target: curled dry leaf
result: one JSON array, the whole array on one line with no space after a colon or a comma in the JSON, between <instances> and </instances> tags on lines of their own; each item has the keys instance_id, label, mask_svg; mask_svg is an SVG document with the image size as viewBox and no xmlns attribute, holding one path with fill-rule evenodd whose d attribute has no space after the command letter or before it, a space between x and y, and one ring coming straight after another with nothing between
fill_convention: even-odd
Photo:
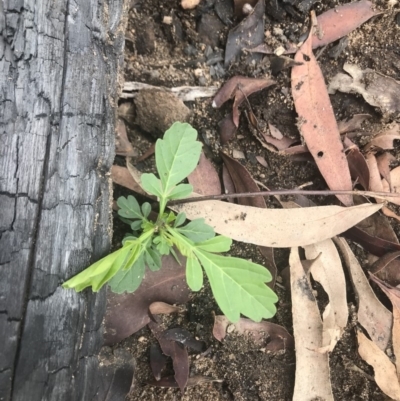
<instances>
[{"instance_id":1,"label":"curled dry leaf","mask_svg":"<svg viewBox=\"0 0 400 401\"><path fill-rule=\"evenodd\" d=\"M392 190L393 191L390 191L389 184L384 178L382 182L383 191L395 193L400 193L400 166L399 166L390 171L390 179ZM396 197L387 197L386 200L393 203L397 205L400 205L400 198Z\"/></svg>"},{"instance_id":2,"label":"curled dry leaf","mask_svg":"<svg viewBox=\"0 0 400 401\"><path fill-rule=\"evenodd\" d=\"M227 333L227 328L232 325L234 328L234 332L243 335L247 335L253 339L255 343L261 346L265 346L266 351L276 352L280 350L292 350L294 347L293 337L288 333L286 329L279 325L270 322L264 321L258 323L246 318L242 318L236 323L231 323L224 315L216 315L214 319L213 335L218 341L222 341L225 337Z\"/></svg>"},{"instance_id":3,"label":"curled dry leaf","mask_svg":"<svg viewBox=\"0 0 400 401\"><path fill-rule=\"evenodd\" d=\"M243 49L254 47L263 43L264 37L264 24L265 4L265 0L259 0L250 14L235 27L229 31L225 49L225 58L224 63L226 68L241 55ZM249 54L246 61L250 64L252 60L258 60L260 59L259 55Z\"/></svg>"},{"instance_id":4,"label":"curled dry leaf","mask_svg":"<svg viewBox=\"0 0 400 401\"><path fill-rule=\"evenodd\" d=\"M320 352L331 352L342 335L347 324L348 317L348 313L346 291L346 282L340 257L336 248L332 240L328 239L305 247L305 255L308 260L313 260L310 271L314 279L320 283L328 296L329 302L326 306L322 314L323 322L322 345Z\"/></svg>"},{"instance_id":5,"label":"curled dry leaf","mask_svg":"<svg viewBox=\"0 0 400 401\"><path fill-rule=\"evenodd\" d=\"M377 298L370 285L358 261L346 241L342 237L334 240L342 253L346 266L349 271L354 290L358 299L358 310L357 314L359 323L363 326L379 349L385 350L391 337L392 315L381 303Z\"/></svg>"},{"instance_id":6,"label":"curled dry leaf","mask_svg":"<svg viewBox=\"0 0 400 401\"><path fill-rule=\"evenodd\" d=\"M390 150L394 149L394 140L400 140L400 125L396 123L386 130L377 134L364 148L364 151L368 152L369 151L386 150Z\"/></svg>"},{"instance_id":7,"label":"curled dry leaf","mask_svg":"<svg viewBox=\"0 0 400 401\"><path fill-rule=\"evenodd\" d=\"M323 346L323 325L320 317L320 313L310 284L299 257L298 248L292 248L289 256L293 325L293 331L296 345L295 349L296 355L296 363L295 384L293 397L293 401L300 401L318 399L329 401L333 401L333 397L330 380L329 360L328 353L315 352Z\"/></svg>"},{"instance_id":8,"label":"curled dry leaf","mask_svg":"<svg viewBox=\"0 0 400 401\"><path fill-rule=\"evenodd\" d=\"M400 383L400 289L396 287L390 286L375 277L371 274L371 279L379 285L383 292L387 295L391 302L393 306L393 319L392 342L393 349L396 359L395 363L397 372L397 377Z\"/></svg>"},{"instance_id":9,"label":"curled dry leaf","mask_svg":"<svg viewBox=\"0 0 400 401\"><path fill-rule=\"evenodd\" d=\"M393 400L400 401L400 386L396 372L396 368L385 353L375 343L371 341L362 333L358 331L357 337L359 346L358 351L363 360L373 367L376 382L380 389Z\"/></svg>"},{"instance_id":10,"label":"curled dry leaf","mask_svg":"<svg viewBox=\"0 0 400 401\"><path fill-rule=\"evenodd\" d=\"M227 81L217 93L214 98L212 105L217 109L227 101L234 98L233 109L233 121L236 127L239 127L239 107L247 97L254 93L262 90L276 83L274 81L268 78L262 79L251 78L240 76L235 76Z\"/></svg>"},{"instance_id":11,"label":"curled dry leaf","mask_svg":"<svg viewBox=\"0 0 400 401\"><path fill-rule=\"evenodd\" d=\"M188 302L190 291L186 283L185 264L185 259L181 256L181 267L171 255L162 257L162 268L158 271L147 271L140 287L133 293L116 294L109 291L107 295L107 307L105 317L105 328L104 339L106 345L111 345L116 343L136 332L150 322L149 307L153 302L160 301L171 304Z\"/></svg>"},{"instance_id":12,"label":"curled dry leaf","mask_svg":"<svg viewBox=\"0 0 400 401\"><path fill-rule=\"evenodd\" d=\"M340 73L333 77L329 85L329 93L333 94L338 90L347 93L357 93L363 96L364 100L374 107L378 107L386 115L393 115L397 117L400 112L400 83L392 78L383 75L371 69L367 69L363 70L356 65L345 63L343 69L350 75Z\"/></svg>"},{"instance_id":13,"label":"curled dry leaf","mask_svg":"<svg viewBox=\"0 0 400 401\"><path fill-rule=\"evenodd\" d=\"M204 195L217 195L221 194L221 185L219 177L217 172L213 165L206 157L202 151L199 162L195 169L188 177L189 183L193 186L193 190L197 193Z\"/></svg>"},{"instance_id":14,"label":"curled dry leaf","mask_svg":"<svg viewBox=\"0 0 400 401\"><path fill-rule=\"evenodd\" d=\"M344 134L350 132L352 132L356 130L361 129L362 124L366 119L371 118L371 115L367 114L355 114L351 119L347 120L343 120L338 122L338 126L340 134Z\"/></svg>"},{"instance_id":15,"label":"curled dry leaf","mask_svg":"<svg viewBox=\"0 0 400 401\"><path fill-rule=\"evenodd\" d=\"M311 154L330 189L335 190L352 190L352 185L349 168L344 152L337 124L321 70L312 52L312 36L311 34L295 55L296 60L305 64L293 67L291 79L292 91L295 106L298 117L298 127ZM337 196L344 205L352 205L352 197L348 195L339 195Z\"/></svg>"}]
</instances>

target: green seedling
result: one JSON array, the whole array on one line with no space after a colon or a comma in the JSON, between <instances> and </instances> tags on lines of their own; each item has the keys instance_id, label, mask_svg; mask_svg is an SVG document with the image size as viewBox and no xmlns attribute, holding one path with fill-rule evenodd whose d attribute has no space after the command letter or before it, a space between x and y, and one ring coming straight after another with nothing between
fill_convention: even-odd
<instances>
[{"instance_id":1,"label":"green seedling","mask_svg":"<svg viewBox=\"0 0 400 401\"><path fill-rule=\"evenodd\" d=\"M221 235L215 235L214 229L201 218L187 223L185 213L176 214L166 210L168 201L186 198L194 191L190 184L181 183L195 168L199 160L201 151L201 143L197 141L197 131L185 123L174 123L165 134L163 139L157 140L155 154L159 179L153 174L142 174L141 179L143 189L150 194L157 196L159 203L159 213L156 222L149 220L151 206L147 202L140 205L133 196L120 197L117 202L119 209L118 213L122 220L130 225L132 233L124 239L122 247L89 267L63 284L63 288L72 288L79 291L91 286L93 291L99 291L107 282L114 293L133 292L140 286L147 267L154 272L162 267L162 256L171 254L176 257L176 249L186 258L186 280L192 291L199 291L203 285L203 269L209 281L213 294L221 310L231 322L237 322L241 313L255 321L272 317L276 311L277 296L265 283L271 281L271 274L264 266L239 258L219 254L229 251L232 243L231 239Z\"/></svg>"}]
</instances>

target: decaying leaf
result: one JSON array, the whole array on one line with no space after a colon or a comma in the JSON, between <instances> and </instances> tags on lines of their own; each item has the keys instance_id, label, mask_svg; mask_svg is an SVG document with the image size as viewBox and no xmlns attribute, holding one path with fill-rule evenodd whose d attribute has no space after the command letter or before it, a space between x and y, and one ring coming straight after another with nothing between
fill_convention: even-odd
<instances>
[{"instance_id":1,"label":"decaying leaf","mask_svg":"<svg viewBox=\"0 0 400 401\"><path fill-rule=\"evenodd\" d=\"M386 354L374 342L369 340L362 332L358 332L357 337L359 346L358 351L363 360L373 367L375 379L377 384L382 391L392 399L396 401L400 401L400 386L397 375L395 365L391 362Z\"/></svg>"},{"instance_id":2,"label":"decaying leaf","mask_svg":"<svg viewBox=\"0 0 400 401\"><path fill-rule=\"evenodd\" d=\"M331 81L329 85L329 93L332 94L338 90L347 93L357 93L362 95L366 102L375 107L379 107L384 115L391 115L398 116L400 112L400 83L392 78L383 75L371 69L362 70L359 66L345 63L343 69L349 74L338 73Z\"/></svg>"},{"instance_id":3,"label":"decaying leaf","mask_svg":"<svg viewBox=\"0 0 400 401\"><path fill-rule=\"evenodd\" d=\"M165 336L165 331L162 330L161 326L157 323L150 321L148 324L152 332L157 339L160 345L162 352L166 355L171 357L173 362L174 377L181 391L183 392L188 380L189 376L189 360L187 350L185 346L178 342L169 340Z\"/></svg>"},{"instance_id":4,"label":"decaying leaf","mask_svg":"<svg viewBox=\"0 0 400 401\"><path fill-rule=\"evenodd\" d=\"M245 18L235 27L229 31L225 49L225 58L224 63L226 68L241 55L243 49L247 48L251 48L263 43L264 37L264 24L265 4L264 0L259 0L250 14ZM260 59L259 55L249 55L247 61L249 64L252 60L256 60Z\"/></svg>"},{"instance_id":5,"label":"decaying leaf","mask_svg":"<svg viewBox=\"0 0 400 401\"><path fill-rule=\"evenodd\" d=\"M306 144L329 188L333 190L352 190L352 185L349 168L344 152L337 124L321 70L312 52L312 34L307 39L295 55L296 60L305 64L293 67L291 80L292 92L295 106L298 117L298 127L304 139ZM352 197L348 195L339 195L337 196L344 205L352 205Z\"/></svg>"},{"instance_id":6,"label":"decaying leaf","mask_svg":"<svg viewBox=\"0 0 400 401\"><path fill-rule=\"evenodd\" d=\"M333 401L333 397L330 380L329 361L328 353L317 352L323 345L323 327L317 303L314 297L312 289L299 257L298 248L292 248L289 259L292 303L293 331L296 344L295 350L296 354L296 365L295 384L293 397L293 401L315 400L319 399L327 401Z\"/></svg>"},{"instance_id":7,"label":"decaying leaf","mask_svg":"<svg viewBox=\"0 0 400 401\"><path fill-rule=\"evenodd\" d=\"M279 325L270 322L264 321L258 323L246 318L242 318L236 323L231 323L224 315L216 315L214 319L213 335L218 341L222 341L226 337L228 325L234 327L234 332L241 335L247 335L253 339L255 343L261 346L265 346L266 351L276 352L280 350L290 350L294 348L294 344L293 337L288 333L286 329Z\"/></svg>"},{"instance_id":8,"label":"decaying leaf","mask_svg":"<svg viewBox=\"0 0 400 401\"><path fill-rule=\"evenodd\" d=\"M195 192L204 195L216 195L221 194L221 185L219 177L217 172L213 165L206 157L203 151L200 157L199 163L195 169L188 177L188 182L192 185Z\"/></svg>"},{"instance_id":9,"label":"decaying leaf","mask_svg":"<svg viewBox=\"0 0 400 401\"><path fill-rule=\"evenodd\" d=\"M314 260L311 267L310 272L315 280L321 284L329 299L329 303L326 306L322 315L323 320L322 349L319 351L328 352L332 351L338 341L341 337L347 324L348 316L348 312L346 292L346 282L341 261L337 250L332 240L328 239L305 247L305 255L308 260Z\"/></svg>"},{"instance_id":10,"label":"decaying leaf","mask_svg":"<svg viewBox=\"0 0 400 401\"><path fill-rule=\"evenodd\" d=\"M377 298L370 285L358 261L346 241L342 237L334 240L342 253L346 265L349 271L354 290L358 299L358 322L363 326L379 349L384 350L386 349L391 336L392 319L392 315L381 303Z\"/></svg>"},{"instance_id":11,"label":"decaying leaf","mask_svg":"<svg viewBox=\"0 0 400 401\"><path fill-rule=\"evenodd\" d=\"M133 178L131 174L128 170L128 169L120 166L114 165L113 165L111 169L111 177L113 182L117 184L125 187L137 193L143 194L144 195L146 194L141 187Z\"/></svg>"},{"instance_id":12,"label":"decaying leaf","mask_svg":"<svg viewBox=\"0 0 400 401\"><path fill-rule=\"evenodd\" d=\"M105 316L105 332L104 334L105 344L111 345L116 343L136 332L150 322L149 307L153 302L160 301L171 304L188 302L190 291L186 283L185 266L185 261L183 257L181 259L181 267L171 255L162 258L162 268L158 271L153 271L147 270L141 285L134 293L130 293L116 294L109 291L107 298L107 308Z\"/></svg>"},{"instance_id":13,"label":"decaying leaf","mask_svg":"<svg viewBox=\"0 0 400 401\"><path fill-rule=\"evenodd\" d=\"M233 122L237 128L239 125L239 107L247 97L254 93L262 90L270 86L275 84L275 81L268 79L259 79L240 76L235 76L227 81L217 93L214 98L212 105L217 109L227 101L234 98L233 109Z\"/></svg>"},{"instance_id":14,"label":"decaying leaf","mask_svg":"<svg viewBox=\"0 0 400 401\"><path fill-rule=\"evenodd\" d=\"M382 132L378 133L364 148L365 152L371 151L384 150L390 150L394 149L394 140L400 140L400 124L393 124L392 126Z\"/></svg>"}]
</instances>

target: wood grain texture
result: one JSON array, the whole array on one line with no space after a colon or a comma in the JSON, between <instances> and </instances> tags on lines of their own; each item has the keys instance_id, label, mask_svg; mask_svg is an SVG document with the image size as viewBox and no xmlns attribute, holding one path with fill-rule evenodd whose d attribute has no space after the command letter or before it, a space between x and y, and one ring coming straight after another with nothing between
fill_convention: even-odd
<instances>
[{"instance_id":1,"label":"wood grain texture","mask_svg":"<svg viewBox=\"0 0 400 401\"><path fill-rule=\"evenodd\" d=\"M39 0L11 0L0 3L0 340L0 400L96 400L98 364L97 354L102 344L102 322L105 306L105 291L93 296L89 291L81 294L61 289L62 282L108 252L111 238L109 170L114 156L115 108L118 96L118 72L123 62L124 30L123 0Z\"/></svg>"}]
</instances>

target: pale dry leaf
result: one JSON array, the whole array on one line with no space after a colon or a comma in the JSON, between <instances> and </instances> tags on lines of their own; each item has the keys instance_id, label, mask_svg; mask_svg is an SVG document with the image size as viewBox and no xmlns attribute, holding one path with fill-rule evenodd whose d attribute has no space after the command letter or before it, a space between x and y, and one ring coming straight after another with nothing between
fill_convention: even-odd
<instances>
[{"instance_id":1,"label":"pale dry leaf","mask_svg":"<svg viewBox=\"0 0 400 401\"><path fill-rule=\"evenodd\" d=\"M380 192L384 191L383 186L378 167L376 158L374 154L372 153L368 153L365 158L369 171L369 190L371 191ZM382 199L376 199L377 203L382 203L385 201Z\"/></svg>"},{"instance_id":2,"label":"pale dry leaf","mask_svg":"<svg viewBox=\"0 0 400 401\"><path fill-rule=\"evenodd\" d=\"M377 384L382 391L392 399L396 401L400 401L400 385L397 377L395 365L390 361L388 357L374 342L370 340L362 333L359 331L357 337L359 346L358 351L363 360L373 367L374 371L374 376Z\"/></svg>"},{"instance_id":3,"label":"pale dry leaf","mask_svg":"<svg viewBox=\"0 0 400 401\"><path fill-rule=\"evenodd\" d=\"M400 222L400 216L399 216L387 207L385 206L383 206L381 210L384 215L388 217L394 218Z\"/></svg>"},{"instance_id":4,"label":"pale dry leaf","mask_svg":"<svg viewBox=\"0 0 400 401\"><path fill-rule=\"evenodd\" d=\"M313 264L310 271L314 279L319 282L324 289L329 298L329 302L326 306L322 314L323 322L323 351L331 352L340 338L347 324L348 316L348 312L346 292L346 282L340 257L336 248L332 240L330 239L305 247L305 255L308 260L316 259Z\"/></svg>"},{"instance_id":5,"label":"pale dry leaf","mask_svg":"<svg viewBox=\"0 0 400 401\"><path fill-rule=\"evenodd\" d=\"M337 238L335 241L342 253L346 266L349 271L354 290L357 296L358 302L358 310L357 314L359 323L363 326L379 349L385 350L391 337L392 319L392 313L386 309L378 299L372 289L357 259L344 238Z\"/></svg>"},{"instance_id":6,"label":"pale dry leaf","mask_svg":"<svg viewBox=\"0 0 400 401\"><path fill-rule=\"evenodd\" d=\"M179 307L163 302L154 302L149 305L149 310L152 315L163 314L168 314L177 313L181 310Z\"/></svg>"},{"instance_id":7,"label":"pale dry leaf","mask_svg":"<svg viewBox=\"0 0 400 401\"><path fill-rule=\"evenodd\" d=\"M322 72L312 51L312 34L307 39L295 55L295 60L304 64L292 67L291 83L293 99L298 117L298 128L323 177L331 190L352 190L352 183L348 163L343 150L343 145ZM353 203L351 195L336 195L343 204L348 206Z\"/></svg>"},{"instance_id":8,"label":"pale dry leaf","mask_svg":"<svg viewBox=\"0 0 400 401\"><path fill-rule=\"evenodd\" d=\"M309 401L319 399L327 401L331 400L333 401L333 397L330 380L329 359L328 353L315 352L323 346L323 327L317 303L314 297L312 289L299 257L298 248L292 248L289 256L291 290L292 304L293 330L295 341L296 363L295 384L293 397L293 401Z\"/></svg>"},{"instance_id":9,"label":"pale dry leaf","mask_svg":"<svg viewBox=\"0 0 400 401\"><path fill-rule=\"evenodd\" d=\"M359 66L345 63L343 68L348 74L339 73L332 79L329 85L329 93L333 94L338 90L347 93L356 93L361 94L366 102L375 107L379 107L384 114L397 116L400 112L400 83L392 78L379 73L371 69L362 70Z\"/></svg>"}]
</instances>

